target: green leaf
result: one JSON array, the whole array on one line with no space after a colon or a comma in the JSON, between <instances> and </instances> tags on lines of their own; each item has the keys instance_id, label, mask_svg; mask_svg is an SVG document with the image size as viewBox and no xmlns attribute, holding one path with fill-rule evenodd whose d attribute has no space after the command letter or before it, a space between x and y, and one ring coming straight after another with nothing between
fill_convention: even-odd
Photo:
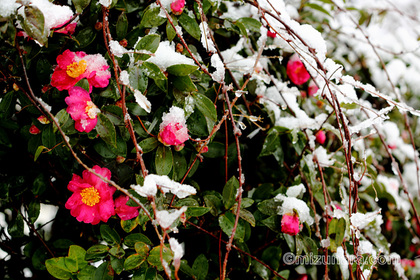
<instances>
[{"instance_id":1,"label":"green leaf","mask_svg":"<svg viewBox=\"0 0 420 280\"><path fill-rule=\"evenodd\" d=\"M280 207L281 203L273 199L269 199L261 202L257 205L259 212L260 210L263 214L271 216L273 215L277 215L278 213L279 205Z\"/></svg>"},{"instance_id":2,"label":"green leaf","mask_svg":"<svg viewBox=\"0 0 420 280\"><path fill-rule=\"evenodd\" d=\"M128 20L124 12L122 13L121 13L117 20L116 27L116 32L118 40L122 40L126 36L128 28Z\"/></svg>"},{"instance_id":3,"label":"green leaf","mask_svg":"<svg viewBox=\"0 0 420 280\"><path fill-rule=\"evenodd\" d=\"M143 140L139 143L139 145L142 149L144 154L154 150L158 145L159 143L158 139L155 137L150 137Z\"/></svg>"},{"instance_id":4,"label":"green leaf","mask_svg":"<svg viewBox=\"0 0 420 280\"><path fill-rule=\"evenodd\" d=\"M157 65L147 61L146 61L141 65L147 69L146 73L148 77L153 79L156 80L165 80L167 79L165 75Z\"/></svg>"},{"instance_id":5,"label":"green leaf","mask_svg":"<svg viewBox=\"0 0 420 280\"><path fill-rule=\"evenodd\" d=\"M89 26L79 31L79 32L75 37L76 41L80 44L76 45L78 49L83 49L85 48L93 42L96 38L97 33L93 28Z\"/></svg>"},{"instance_id":6,"label":"green leaf","mask_svg":"<svg viewBox=\"0 0 420 280\"><path fill-rule=\"evenodd\" d=\"M225 209L230 209L234 204L236 200L236 197L237 191L239 187L239 182L235 176L232 176L225 185L222 193Z\"/></svg>"},{"instance_id":7,"label":"green leaf","mask_svg":"<svg viewBox=\"0 0 420 280\"><path fill-rule=\"evenodd\" d=\"M343 242L346 226L346 222L344 218L339 218L341 219L332 219L329 224L328 231L330 239L330 247L331 252L336 252L337 248L337 247L341 246L342 241Z\"/></svg>"},{"instance_id":8,"label":"green leaf","mask_svg":"<svg viewBox=\"0 0 420 280\"><path fill-rule=\"evenodd\" d=\"M210 194L209 195L205 195L204 198L205 205L208 207L210 207L210 212L213 216L217 216L222 210L222 201L217 196Z\"/></svg>"},{"instance_id":9,"label":"green leaf","mask_svg":"<svg viewBox=\"0 0 420 280\"><path fill-rule=\"evenodd\" d=\"M178 153L173 153L173 164L172 175L173 180L178 181L182 180L186 172L188 167L187 162L185 158L182 154Z\"/></svg>"},{"instance_id":10,"label":"green leaf","mask_svg":"<svg viewBox=\"0 0 420 280\"><path fill-rule=\"evenodd\" d=\"M28 206L28 218L33 225L39 216L40 212L40 205L39 201L34 200L30 202Z\"/></svg>"},{"instance_id":11,"label":"green leaf","mask_svg":"<svg viewBox=\"0 0 420 280\"><path fill-rule=\"evenodd\" d=\"M175 38L176 34L176 33L175 29L174 29L168 19L166 26L166 32L168 40L171 41ZM174 25L174 26L178 26L178 20L177 22L176 17L172 17L172 21Z\"/></svg>"},{"instance_id":12,"label":"green leaf","mask_svg":"<svg viewBox=\"0 0 420 280\"><path fill-rule=\"evenodd\" d=\"M247 31L245 26L242 22L238 21L237 21L233 24L237 27L238 27L239 30L241 35L245 36L247 39L248 37Z\"/></svg>"},{"instance_id":13,"label":"green leaf","mask_svg":"<svg viewBox=\"0 0 420 280\"><path fill-rule=\"evenodd\" d=\"M109 251L109 247L105 245L101 244L97 244L99 245L94 245L89 248L86 253L85 259L89 261L93 261L100 260L107 256Z\"/></svg>"},{"instance_id":14,"label":"green leaf","mask_svg":"<svg viewBox=\"0 0 420 280\"><path fill-rule=\"evenodd\" d=\"M119 244L121 243L121 239L117 232L113 229L111 229L108 225L102 224L100 227L100 233L103 240L109 244Z\"/></svg>"},{"instance_id":15,"label":"green leaf","mask_svg":"<svg viewBox=\"0 0 420 280\"><path fill-rule=\"evenodd\" d=\"M147 261L150 265L154 266L160 271L164 270L163 269L161 262L161 245L154 247L150 252L149 257L148 255ZM162 250L162 259L166 261L168 264L172 261L173 257L172 251L170 250L168 246L164 246Z\"/></svg>"},{"instance_id":16,"label":"green leaf","mask_svg":"<svg viewBox=\"0 0 420 280\"><path fill-rule=\"evenodd\" d=\"M125 255L125 251L124 250L120 245L115 245L117 246L113 246L109 251L110 255L111 255L115 257L120 259Z\"/></svg>"},{"instance_id":17,"label":"green leaf","mask_svg":"<svg viewBox=\"0 0 420 280\"><path fill-rule=\"evenodd\" d=\"M160 41L160 36L156 34L149 34L151 35L147 35L140 40L135 47L135 50L141 51L143 50L148 52L155 53L159 45ZM145 60L147 59L151 56L147 54L135 54L135 57L134 55L136 61L141 60Z\"/></svg>"},{"instance_id":18,"label":"green leaf","mask_svg":"<svg viewBox=\"0 0 420 280\"><path fill-rule=\"evenodd\" d=\"M239 22L243 24L247 29L253 32L260 32L260 28L262 24L261 23L260 21L253 18L247 17L242 17L244 18L240 18L237 22Z\"/></svg>"},{"instance_id":19,"label":"green leaf","mask_svg":"<svg viewBox=\"0 0 420 280\"><path fill-rule=\"evenodd\" d=\"M269 228L275 232L280 233L281 233L281 225L280 216L276 214L276 215L271 216L261 221L263 225L267 226Z\"/></svg>"},{"instance_id":20,"label":"green leaf","mask_svg":"<svg viewBox=\"0 0 420 280\"><path fill-rule=\"evenodd\" d=\"M160 6L154 5L149 5L146 9L143 15L141 22L141 26L145 27L146 28L150 28L159 26L164 23L167 19L163 17L159 16L160 10Z\"/></svg>"},{"instance_id":21,"label":"green leaf","mask_svg":"<svg viewBox=\"0 0 420 280\"><path fill-rule=\"evenodd\" d=\"M193 206L189 206L186 212L186 216L189 217L196 217L201 216L209 212L212 209L209 207L203 207Z\"/></svg>"},{"instance_id":22,"label":"green leaf","mask_svg":"<svg viewBox=\"0 0 420 280\"><path fill-rule=\"evenodd\" d=\"M178 19L179 22L182 27L193 37L198 40L200 40L201 36L201 33L200 28L195 18L190 17L186 11L184 11Z\"/></svg>"},{"instance_id":23,"label":"green leaf","mask_svg":"<svg viewBox=\"0 0 420 280\"><path fill-rule=\"evenodd\" d=\"M53 126L52 125L48 125L46 129L42 131L42 142L43 146L48 147L46 148L52 149L56 144L56 138L53 130Z\"/></svg>"},{"instance_id":24,"label":"green leaf","mask_svg":"<svg viewBox=\"0 0 420 280\"><path fill-rule=\"evenodd\" d=\"M145 258L146 258L149 252L149 245L143 242L136 242L134 247L136 252L137 253Z\"/></svg>"},{"instance_id":25,"label":"green leaf","mask_svg":"<svg viewBox=\"0 0 420 280\"><path fill-rule=\"evenodd\" d=\"M126 259L124 262L124 269L127 270L132 270L137 268L145 261L145 257L141 255L136 253L137 254L133 254L126 258Z\"/></svg>"},{"instance_id":26,"label":"green leaf","mask_svg":"<svg viewBox=\"0 0 420 280\"><path fill-rule=\"evenodd\" d=\"M190 77L191 76L176 76L172 79L171 80L175 88L181 91L188 92L190 92L197 91L197 87L195 85L192 81Z\"/></svg>"},{"instance_id":27,"label":"green leaf","mask_svg":"<svg viewBox=\"0 0 420 280\"><path fill-rule=\"evenodd\" d=\"M147 236L143 234L139 233L134 233L125 237L124 242L125 245L129 247L134 248L136 243L138 242L142 242L148 245L152 246L153 244Z\"/></svg>"},{"instance_id":28,"label":"green leaf","mask_svg":"<svg viewBox=\"0 0 420 280\"><path fill-rule=\"evenodd\" d=\"M68 256L76 260L77 260L77 267L76 271L83 269L84 267L88 265L88 263L85 259L86 254L86 250L85 250L81 247L77 245L72 245L69 247L69 251Z\"/></svg>"},{"instance_id":29,"label":"green leaf","mask_svg":"<svg viewBox=\"0 0 420 280\"><path fill-rule=\"evenodd\" d=\"M262 149L259 156L261 157L266 156L273 155L278 162L282 165L283 163L284 155L280 140L280 136L282 133L275 127L268 131L267 137L265 138Z\"/></svg>"},{"instance_id":30,"label":"green leaf","mask_svg":"<svg viewBox=\"0 0 420 280\"><path fill-rule=\"evenodd\" d=\"M82 13L85 8L89 6L91 0L72 0L74 6L75 6L77 14L78 13Z\"/></svg>"},{"instance_id":31,"label":"green leaf","mask_svg":"<svg viewBox=\"0 0 420 280\"><path fill-rule=\"evenodd\" d=\"M113 124L107 116L99 112L98 117L98 122L96 126L96 129L100 137L108 144L116 148L117 148L116 132L115 128Z\"/></svg>"},{"instance_id":32,"label":"green leaf","mask_svg":"<svg viewBox=\"0 0 420 280\"><path fill-rule=\"evenodd\" d=\"M148 84L148 76L145 74L147 73L146 68L140 67L130 67L128 73L129 71L129 80L130 84L133 88L138 90L141 92L145 92L147 88Z\"/></svg>"},{"instance_id":33,"label":"green leaf","mask_svg":"<svg viewBox=\"0 0 420 280\"><path fill-rule=\"evenodd\" d=\"M25 18L21 23L24 30L28 36L33 38L38 41L42 45L46 45L48 41L48 31L44 30L44 26L45 20L42 11L35 6L25 6L24 10Z\"/></svg>"},{"instance_id":34,"label":"green leaf","mask_svg":"<svg viewBox=\"0 0 420 280\"><path fill-rule=\"evenodd\" d=\"M93 276L93 279L91 280L113 280L114 278L114 272L110 263L108 262L104 262L97 268Z\"/></svg>"},{"instance_id":35,"label":"green leaf","mask_svg":"<svg viewBox=\"0 0 420 280\"><path fill-rule=\"evenodd\" d=\"M46 260L45 263L48 272L54 277L58 279L69 279L73 276L71 272L67 267L65 263L65 257L58 257L60 258L55 258Z\"/></svg>"},{"instance_id":36,"label":"green leaf","mask_svg":"<svg viewBox=\"0 0 420 280\"><path fill-rule=\"evenodd\" d=\"M198 69L198 66L194 65L186 64L176 64L168 67L167 67L166 71L171 74L177 76L187 76L192 73Z\"/></svg>"},{"instance_id":37,"label":"green leaf","mask_svg":"<svg viewBox=\"0 0 420 280\"><path fill-rule=\"evenodd\" d=\"M8 228L8 232L10 235L11 236L15 238L19 238L24 236L24 225L22 216L19 214L18 214L15 219L11 221Z\"/></svg>"},{"instance_id":38,"label":"green leaf","mask_svg":"<svg viewBox=\"0 0 420 280\"><path fill-rule=\"evenodd\" d=\"M74 273L78 271L78 267L77 260L74 258L69 257L65 257L64 260L65 266L73 273Z\"/></svg>"},{"instance_id":39,"label":"green leaf","mask_svg":"<svg viewBox=\"0 0 420 280\"><path fill-rule=\"evenodd\" d=\"M121 220L120 225L121 223L121 228L126 232L128 233L135 229L137 226L139 224L137 219L131 219L129 220Z\"/></svg>"},{"instance_id":40,"label":"green leaf","mask_svg":"<svg viewBox=\"0 0 420 280\"><path fill-rule=\"evenodd\" d=\"M304 3L304 6L306 6L310 8L321 12L331 17L331 14L321 6L317 4L313 3L309 3L308 2Z\"/></svg>"},{"instance_id":41,"label":"green leaf","mask_svg":"<svg viewBox=\"0 0 420 280\"><path fill-rule=\"evenodd\" d=\"M159 175L168 175L170 172L172 168L173 162L173 158L171 148L161 145L157 148L155 159L156 173Z\"/></svg>"},{"instance_id":42,"label":"green leaf","mask_svg":"<svg viewBox=\"0 0 420 280\"><path fill-rule=\"evenodd\" d=\"M87 266L81 270L79 272L77 275L77 279L80 280L91 280L96 270L96 267L89 265Z\"/></svg>"},{"instance_id":43,"label":"green leaf","mask_svg":"<svg viewBox=\"0 0 420 280\"><path fill-rule=\"evenodd\" d=\"M226 212L226 213L220 216L219 215L218 222L219 220L219 225L223 231L227 236L231 236L234 227L235 219L235 215L234 215L230 212ZM241 222L240 221L242 220L239 220L237 226L234 238L240 242L243 242L245 235L245 228Z\"/></svg>"},{"instance_id":44,"label":"green leaf","mask_svg":"<svg viewBox=\"0 0 420 280\"><path fill-rule=\"evenodd\" d=\"M125 270L124 269L123 260L118 258L112 257L111 258L111 264L112 268L118 275Z\"/></svg>"},{"instance_id":45,"label":"green leaf","mask_svg":"<svg viewBox=\"0 0 420 280\"><path fill-rule=\"evenodd\" d=\"M48 150L48 148L44 146L39 146L36 151L34 155L34 163L37 160L40 155L44 150Z\"/></svg>"},{"instance_id":46,"label":"green leaf","mask_svg":"<svg viewBox=\"0 0 420 280\"><path fill-rule=\"evenodd\" d=\"M55 116L56 120L57 120L60 127L64 127L62 126L69 120L70 116L67 112L66 109L61 109ZM54 122L53 123L53 128L54 134L58 129Z\"/></svg>"},{"instance_id":47,"label":"green leaf","mask_svg":"<svg viewBox=\"0 0 420 280\"><path fill-rule=\"evenodd\" d=\"M195 93L191 96L194 98L194 102L196 107L204 116L206 118L207 126L208 131L211 132L215 123L216 123L217 119L217 112L215 107L212 101L206 96L200 93Z\"/></svg>"},{"instance_id":48,"label":"green leaf","mask_svg":"<svg viewBox=\"0 0 420 280\"><path fill-rule=\"evenodd\" d=\"M38 195L43 193L46 190L47 186L46 184L44 175L41 172L35 179L33 183L32 191L34 195Z\"/></svg>"},{"instance_id":49,"label":"green leaf","mask_svg":"<svg viewBox=\"0 0 420 280\"><path fill-rule=\"evenodd\" d=\"M241 208L239 212L239 214L240 218L241 218L247 222L253 227L255 227L256 223L256 221L254 216L250 211Z\"/></svg>"},{"instance_id":50,"label":"green leaf","mask_svg":"<svg viewBox=\"0 0 420 280\"><path fill-rule=\"evenodd\" d=\"M194 277L195 275L194 279L201 280L205 280L208 273L209 266L208 261L205 255L204 254L200 254L195 260L192 267L192 270Z\"/></svg>"},{"instance_id":51,"label":"green leaf","mask_svg":"<svg viewBox=\"0 0 420 280\"><path fill-rule=\"evenodd\" d=\"M7 94L3 96L1 101L0 102L0 119L5 119L13 114L14 110L14 106L13 103L14 97L13 92L8 92Z\"/></svg>"}]
</instances>

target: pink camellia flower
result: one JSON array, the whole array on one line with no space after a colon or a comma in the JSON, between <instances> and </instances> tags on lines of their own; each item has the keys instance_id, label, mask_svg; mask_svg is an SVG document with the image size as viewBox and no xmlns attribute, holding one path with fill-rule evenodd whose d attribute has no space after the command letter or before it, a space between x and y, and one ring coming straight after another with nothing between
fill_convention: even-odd
<instances>
[{"instance_id":1,"label":"pink camellia flower","mask_svg":"<svg viewBox=\"0 0 420 280\"><path fill-rule=\"evenodd\" d=\"M81 177L75 174L74 173L72 179L68 185L68 189L74 193L71 196L66 202L65 207L70 210L71 215L75 217L79 222L90 223L94 225L99 223L100 221L107 222L110 217L115 214L113 195L116 189L110 186L97 176L89 171L84 170ZM109 169L100 167L96 165L92 169L97 173L101 175L107 179L111 179L111 173Z\"/></svg>"},{"instance_id":2,"label":"pink camellia flower","mask_svg":"<svg viewBox=\"0 0 420 280\"><path fill-rule=\"evenodd\" d=\"M286 71L288 76L293 83L297 85L301 85L305 83L305 82L309 80L310 76L306 69L304 65L297 54L293 54L290 58L287 64L287 67Z\"/></svg>"},{"instance_id":3,"label":"pink camellia flower","mask_svg":"<svg viewBox=\"0 0 420 280\"><path fill-rule=\"evenodd\" d=\"M162 122L160 125L160 131L158 137L159 141L163 143L164 145L168 146L172 145L181 150L184 145L184 142L189 139L188 130L186 124L185 115L183 109L176 107L171 107L169 113L164 113L162 118Z\"/></svg>"},{"instance_id":4,"label":"pink camellia flower","mask_svg":"<svg viewBox=\"0 0 420 280\"><path fill-rule=\"evenodd\" d=\"M300 224L298 216L295 214L284 214L281 221L281 228L282 232L288 234L292 236L297 235L300 231Z\"/></svg>"},{"instance_id":5,"label":"pink camellia flower","mask_svg":"<svg viewBox=\"0 0 420 280\"><path fill-rule=\"evenodd\" d=\"M323 145L325 143L326 139L326 135L324 131L321 130L317 132L316 135L316 140L319 144Z\"/></svg>"},{"instance_id":6,"label":"pink camellia flower","mask_svg":"<svg viewBox=\"0 0 420 280\"><path fill-rule=\"evenodd\" d=\"M40 133L41 132L40 129L39 129L34 125L32 124L30 128L29 127L29 132L34 135L36 135Z\"/></svg>"},{"instance_id":7,"label":"pink camellia flower","mask_svg":"<svg viewBox=\"0 0 420 280\"><path fill-rule=\"evenodd\" d=\"M56 60L58 64L53 73L51 79L51 85L55 87L59 90L67 90L74 86L79 81L85 77L89 83L89 94L92 90L92 87L104 88L108 85L111 75L108 69L109 67L104 57L101 54L89 55L83 52L72 52L69 50L65 50L62 54L58 55Z\"/></svg>"},{"instance_id":8,"label":"pink camellia flower","mask_svg":"<svg viewBox=\"0 0 420 280\"><path fill-rule=\"evenodd\" d=\"M128 206L126 203L128 202L129 198L129 197L125 195L122 195L115 199L115 209L116 213L121 219L122 220L128 220L137 217L139 214L139 207Z\"/></svg>"},{"instance_id":9,"label":"pink camellia flower","mask_svg":"<svg viewBox=\"0 0 420 280\"><path fill-rule=\"evenodd\" d=\"M172 13L176 15L181 15L183 11L185 4L185 0L174 0L170 5Z\"/></svg>"},{"instance_id":10,"label":"pink camellia flower","mask_svg":"<svg viewBox=\"0 0 420 280\"><path fill-rule=\"evenodd\" d=\"M65 98L65 101L68 106L67 111L75 122L75 128L80 132L90 132L96 126L97 122L97 115L100 111L92 101L88 92L82 88L76 86L69 89L69 96Z\"/></svg>"},{"instance_id":11,"label":"pink camellia flower","mask_svg":"<svg viewBox=\"0 0 420 280\"><path fill-rule=\"evenodd\" d=\"M308 95L312 97L318 90L319 89L318 87L313 80L311 80L308 86Z\"/></svg>"}]
</instances>

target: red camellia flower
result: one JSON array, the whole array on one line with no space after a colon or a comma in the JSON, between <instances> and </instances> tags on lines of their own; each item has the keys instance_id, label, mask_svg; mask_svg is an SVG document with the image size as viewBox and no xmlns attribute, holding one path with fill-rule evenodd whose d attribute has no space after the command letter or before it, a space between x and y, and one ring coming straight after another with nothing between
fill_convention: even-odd
<instances>
[{"instance_id":1,"label":"red camellia flower","mask_svg":"<svg viewBox=\"0 0 420 280\"><path fill-rule=\"evenodd\" d=\"M294 84L299 85L303 84L307 81L309 80L310 76L306 69L304 65L297 54L293 54L290 58L287 64L287 68L286 70L287 74L290 79Z\"/></svg>"},{"instance_id":2,"label":"red camellia flower","mask_svg":"<svg viewBox=\"0 0 420 280\"><path fill-rule=\"evenodd\" d=\"M281 221L281 228L282 232L290 235L293 236L299 233L300 231L299 219L297 215L295 214L284 214Z\"/></svg>"},{"instance_id":3,"label":"red camellia flower","mask_svg":"<svg viewBox=\"0 0 420 280\"><path fill-rule=\"evenodd\" d=\"M69 89L69 96L65 98L65 101L68 106L67 111L75 122L75 127L77 131L84 132L90 132L96 126L97 122L97 115L100 111L92 101L88 92L82 88L76 86Z\"/></svg>"},{"instance_id":4,"label":"red camellia flower","mask_svg":"<svg viewBox=\"0 0 420 280\"><path fill-rule=\"evenodd\" d=\"M109 67L104 57L101 54L89 55L83 52L71 52L70 50L66 50L63 54L57 56L57 66L54 71L51 78L51 85L55 87L59 90L67 90L74 86L79 81L84 78L88 80L90 88L89 87L89 92L91 92L93 87L105 88L108 85L111 75L108 69Z\"/></svg>"},{"instance_id":5,"label":"red camellia flower","mask_svg":"<svg viewBox=\"0 0 420 280\"><path fill-rule=\"evenodd\" d=\"M316 140L319 144L323 145L325 143L326 139L326 135L324 131L321 130L317 132L316 135Z\"/></svg>"},{"instance_id":6,"label":"red camellia flower","mask_svg":"<svg viewBox=\"0 0 420 280\"><path fill-rule=\"evenodd\" d=\"M100 221L107 222L112 215L115 215L114 202L112 197L116 189L110 186L94 174L86 170L83 170L82 178L74 173L72 179L68 185L68 189L74 193L72 195L68 200L65 205L66 208L70 210L71 215L75 217L80 222L90 223L94 225L99 223ZM96 165L92 169L97 173L101 175L107 179L111 179L111 173L109 169L100 167Z\"/></svg>"},{"instance_id":7,"label":"red camellia flower","mask_svg":"<svg viewBox=\"0 0 420 280\"><path fill-rule=\"evenodd\" d=\"M176 15L181 15L183 11L185 4L185 0L174 0L170 5L172 13L174 13Z\"/></svg>"},{"instance_id":8,"label":"red camellia flower","mask_svg":"<svg viewBox=\"0 0 420 280\"><path fill-rule=\"evenodd\" d=\"M129 197L125 195L120 195L115 201L115 210L117 215L123 220L128 220L137 217L139 214L139 207L128 206L126 203L128 202L129 198Z\"/></svg>"}]
</instances>

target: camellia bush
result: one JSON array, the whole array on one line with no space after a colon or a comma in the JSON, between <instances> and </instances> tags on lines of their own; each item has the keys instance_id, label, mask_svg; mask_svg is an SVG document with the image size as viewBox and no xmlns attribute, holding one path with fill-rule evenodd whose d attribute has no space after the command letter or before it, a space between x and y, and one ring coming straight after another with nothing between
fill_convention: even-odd
<instances>
[{"instance_id":1,"label":"camellia bush","mask_svg":"<svg viewBox=\"0 0 420 280\"><path fill-rule=\"evenodd\" d=\"M416 1L312 0L98 0L0 0L0 56L0 278L5 279L221 279L420 279L419 161L420 132L417 128L420 103L420 8Z\"/></svg>"}]
</instances>

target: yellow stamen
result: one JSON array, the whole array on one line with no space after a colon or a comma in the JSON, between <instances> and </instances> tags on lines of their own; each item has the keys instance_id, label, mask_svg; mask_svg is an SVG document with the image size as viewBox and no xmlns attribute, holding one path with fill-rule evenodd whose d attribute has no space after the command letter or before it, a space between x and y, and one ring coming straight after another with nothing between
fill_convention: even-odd
<instances>
[{"instance_id":1,"label":"yellow stamen","mask_svg":"<svg viewBox=\"0 0 420 280\"><path fill-rule=\"evenodd\" d=\"M81 60L78 62L74 62L67 66L67 70L66 71L67 75L73 78L77 78L78 77L86 71L87 65L87 64L85 60Z\"/></svg>"},{"instance_id":2,"label":"yellow stamen","mask_svg":"<svg viewBox=\"0 0 420 280\"><path fill-rule=\"evenodd\" d=\"M100 199L100 197L99 193L97 189L93 187L89 187L91 188L86 188L82 190L80 194L82 197L82 202L87 205L89 206L93 206L98 203L99 203Z\"/></svg>"},{"instance_id":3,"label":"yellow stamen","mask_svg":"<svg viewBox=\"0 0 420 280\"><path fill-rule=\"evenodd\" d=\"M85 112L86 112L90 119L95 119L97 115L100 111L92 101L87 101L86 106Z\"/></svg>"}]
</instances>

